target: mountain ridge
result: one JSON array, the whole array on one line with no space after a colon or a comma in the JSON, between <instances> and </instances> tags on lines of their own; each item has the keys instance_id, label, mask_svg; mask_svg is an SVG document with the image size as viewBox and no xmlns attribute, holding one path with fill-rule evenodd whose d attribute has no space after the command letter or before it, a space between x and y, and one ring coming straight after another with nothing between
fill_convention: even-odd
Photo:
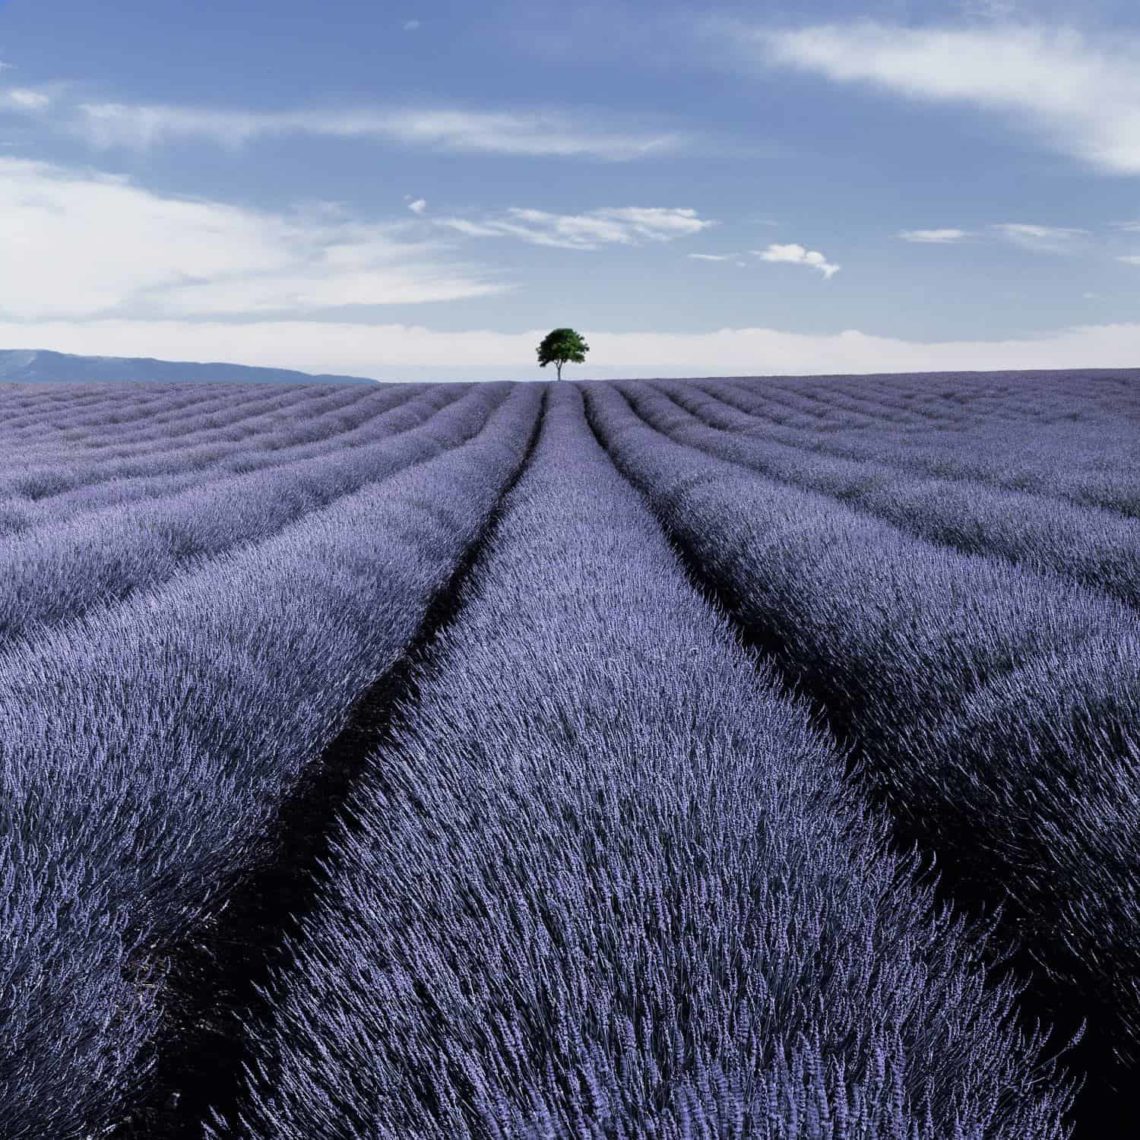
<instances>
[{"instance_id":1,"label":"mountain ridge","mask_svg":"<svg viewBox=\"0 0 1140 1140\"><path fill-rule=\"evenodd\" d=\"M141 357L88 356L33 349L0 349L0 382L17 383L159 382L216 383L230 382L280 384L377 384L382 382L366 378L331 374L312 374L296 370L213 362L172 361Z\"/></svg>"}]
</instances>

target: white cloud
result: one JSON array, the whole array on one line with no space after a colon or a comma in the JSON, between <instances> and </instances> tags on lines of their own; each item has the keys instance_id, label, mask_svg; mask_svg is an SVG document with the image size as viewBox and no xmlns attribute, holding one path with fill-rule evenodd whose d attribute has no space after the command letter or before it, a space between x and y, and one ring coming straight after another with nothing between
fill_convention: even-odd
<instances>
[{"instance_id":1,"label":"white cloud","mask_svg":"<svg viewBox=\"0 0 1140 1140\"><path fill-rule=\"evenodd\" d=\"M155 194L119 177L0 157L0 319L37 320L58 316L85 318L112 314L201 316L294 310L304 312L341 306L423 302L499 292L502 287L445 260L435 247L397 240L386 227L353 221L328 210L292 216L253 211L214 201L191 200Z\"/></svg>"},{"instance_id":2,"label":"white cloud","mask_svg":"<svg viewBox=\"0 0 1140 1140\"><path fill-rule=\"evenodd\" d=\"M341 110L305 110L270 112L113 103L82 103L73 108L62 125L98 148L127 147L143 149L178 140L194 139L235 147L266 136L309 135L350 139L369 139L440 150L522 156L579 157L615 161L632 160L678 149L682 141L675 133L610 130L586 118L555 111L498 112L442 108L428 109L372 108Z\"/></svg>"},{"instance_id":3,"label":"white cloud","mask_svg":"<svg viewBox=\"0 0 1140 1140\"><path fill-rule=\"evenodd\" d=\"M726 254L722 255L698 253L691 253L686 255L691 259L709 262L726 262L735 261L739 255L733 254Z\"/></svg>"},{"instance_id":4,"label":"white cloud","mask_svg":"<svg viewBox=\"0 0 1140 1140\"><path fill-rule=\"evenodd\" d=\"M55 91L45 88L12 87L0 89L0 110L34 113L43 111L50 107L55 100Z\"/></svg>"},{"instance_id":5,"label":"white cloud","mask_svg":"<svg viewBox=\"0 0 1140 1140\"><path fill-rule=\"evenodd\" d=\"M558 248L594 250L606 245L636 245L648 242L667 241L696 234L716 224L701 217L691 208L621 207L598 209L581 214L557 214L534 209L512 208L501 215L472 219L454 217L438 219L436 224L469 237L510 237L532 244Z\"/></svg>"},{"instance_id":6,"label":"white cloud","mask_svg":"<svg viewBox=\"0 0 1140 1140\"><path fill-rule=\"evenodd\" d=\"M1140 265L1140 255L1136 254L1131 255L1124 255L1118 256L1116 260L1131 265Z\"/></svg>"},{"instance_id":7,"label":"white cloud","mask_svg":"<svg viewBox=\"0 0 1140 1140\"><path fill-rule=\"evenodd\" d=\"M427 201L421 197L408 202L408 209L413 213L417 215L422 215L426 212L428 205Z\"/></svg>"},{"instance_id":8,"label":"white cloud","mask_svg":"<svg viewBox=\"0 0 1140 1140\"><path fill-rule=\"evenodd\" d=\"M1096 40L1071 29L1008 23L957 27L911 27L870 22L808 26L796 30L736 29L736 35L751 43L764 61L817 73L839 83L865 83L918 100L962 104L1004 114L1016 127L1028 127L1050 146L1109 173L1140 174L1140 40L1126 34Z\"/></svg>"},{"instance_id":9,"label":"white cloud","mask_svg":"<svg viewBox=\"0 0 1140 1140\"><path fill-rule=\"evenodd\" d=\"M418 326L336 321L138 321L117 319L84 322L52 321L23 324L0 322L0 344L104 355L140 355L171 359L217 360L370 376L382 379L460 379L543 378L533 363L534 347L547 329L503 333L479 330L444 332ZM584 328L592 348L590 364L575 369L576 377L753 375L1111 367L1133 367L1140 358L1140 324L1075 327L1033 337L993 341L919 342L849 331L828 335L809 335L762 328L729 328L707 333L601 332Z\"/></svg>"},{"instance_id":10,"label":"white cloud","mask_svg":"<svg viewBox=\"0 0 1140 1140\"><path fill-rule=\"evenodd\" d=\"M900 231L897 236L907 242L923 244L955 244L965 240L971 235L966 231L955 228L937 228L935 229L920 229Z\"/></svg>"},{"instance_id":11,"label":"white cloud","mask_svg":"<svg viewBox=\"0 0 1140 1140\"><path fill-rule=\"evenodd\" d=\"M635 207L626 207L595 211L624 224L638 237L650 240L664 240L693 235L713 226L715 222L700 218L696 210L688 208Z\"/></svg>"},{"instance_id":12,"label":"white cloud","mask_svg":"<svg viewBox=\"0 0 1140 1140\"><path fill-rule=\"evenodd\" d=\"M757 256L768 262L798 264L815 269L822 273L825 279L829 279L841 269L839 265L829 262L823 254L795 243L782 244L773 242L764 251L757 251Z\"/></svg>"},{"instance_id":13,"label":"white cloud","mask_svg":"<svg viewBox=\"0 0 1140 1140\"><path fill-rule=\"evenodd\" d=\"M1069 253L1074 251L1087 234L1086 230L1076 228L1058 227L1024 223L1001 223L990 227L1003 239L1022 248L1035 252L1056 253Z\"/></svg>"}]
</instances>

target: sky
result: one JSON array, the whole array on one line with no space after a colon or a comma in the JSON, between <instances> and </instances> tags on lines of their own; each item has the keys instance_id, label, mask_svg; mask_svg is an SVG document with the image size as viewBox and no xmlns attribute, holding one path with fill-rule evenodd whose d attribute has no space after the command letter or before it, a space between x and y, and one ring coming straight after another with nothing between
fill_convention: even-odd
<instances>
[{"instance_id":1,"label":"sky","mask_svg":"<svg viewBox=\"0 0 1140 1140\"><path fill-rule=\"evenodd\" d=\"M591 343L589 361L566 376L603 377L1140 366L1140 7L1131 0L913 0L728 0L675 5L659 0L405 0L0 0L0 347L269 365L397 380L539 378L534 346L550 327L573 326Z\"/></svg>"}]
</instances>

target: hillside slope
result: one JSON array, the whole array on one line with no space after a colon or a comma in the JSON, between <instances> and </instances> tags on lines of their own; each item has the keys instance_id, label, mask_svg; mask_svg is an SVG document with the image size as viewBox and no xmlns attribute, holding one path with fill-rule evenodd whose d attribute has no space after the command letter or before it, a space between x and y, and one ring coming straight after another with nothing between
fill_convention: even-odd
<instances>
[{"instance_id":1,"label":"hillside slope","mask_svg":"<svg viewBox=\"0 0 1140 1140\"><path fill-rule=\"evenodd\" d=\"M315 375L299 371L212 362L178 362L153 359L73 355L44 350L0 350L0 382L31 382L82 383L97 381L162 382L172 383L191 382L314 383L373 384L378 382L366 378L336 375Z\"/></svg>"}]
</instances>

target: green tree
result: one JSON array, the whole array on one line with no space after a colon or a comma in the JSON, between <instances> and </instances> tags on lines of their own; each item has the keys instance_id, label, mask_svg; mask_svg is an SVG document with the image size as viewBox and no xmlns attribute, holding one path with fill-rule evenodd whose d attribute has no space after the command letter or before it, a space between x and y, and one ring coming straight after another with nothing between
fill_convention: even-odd
<instances>
[{"instance_id":1,"label":"green tree","mask_svg":"<svg viewBox=\"0 0 1140 1140\"><path fill-rule=\"evenodd\" d=\"M553 362L556 366L557 378L560 381L562 368L565 363L583 363L590 347L578 332L569 328L560 328L552 331L545 337L538 347L537 351L539 366L543 367Z\"/></svg>"}]
</instances>

